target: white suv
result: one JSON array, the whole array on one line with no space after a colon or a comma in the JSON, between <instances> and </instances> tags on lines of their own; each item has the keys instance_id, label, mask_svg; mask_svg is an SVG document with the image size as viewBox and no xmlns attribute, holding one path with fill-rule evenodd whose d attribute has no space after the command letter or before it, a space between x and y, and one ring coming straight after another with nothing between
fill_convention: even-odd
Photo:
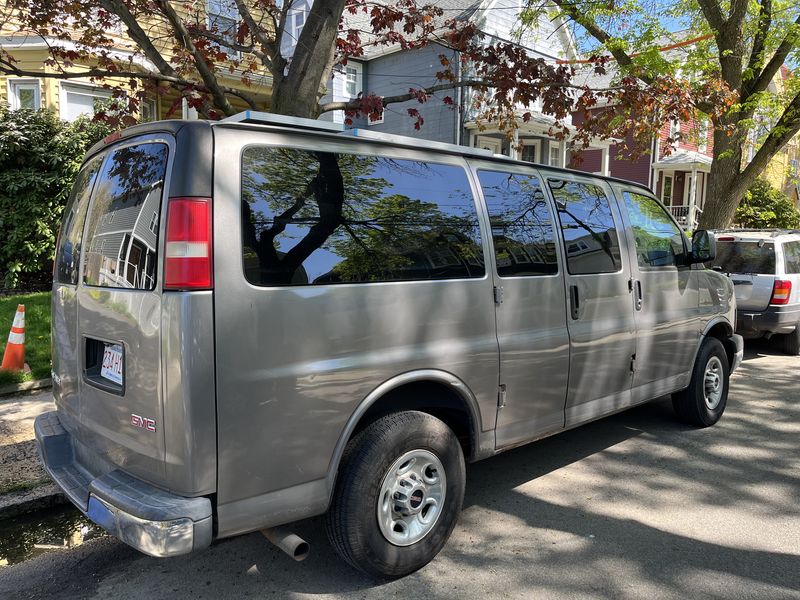
<instances>
[{"instance_id":1,"label":"white suv","mask_svg":"<svg viewBox=\"0 0 800 600\"><path fill-rule=\"evenodd\" d=\"M800 237L800 230L761 230L733 229L714 232L717 250L715 259L712 264L713 269L729 274L734 285L737 303L737 315L736 332L747 338L772 337L777 336L787 354L800 355Z\"/></svg>"}]
</instances>

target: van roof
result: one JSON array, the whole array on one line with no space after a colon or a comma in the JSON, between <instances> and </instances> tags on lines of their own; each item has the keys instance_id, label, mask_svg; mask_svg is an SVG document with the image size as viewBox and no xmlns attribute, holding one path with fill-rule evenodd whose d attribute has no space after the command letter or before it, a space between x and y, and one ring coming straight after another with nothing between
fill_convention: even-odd
<instances>
[{"instance_id":1,"label":"van roof","mask_svg":"<svg viewBox=\"0 0 800 600\"><path fill-rule=\"evenodd\" d=\"M406 147L419 150L424 143L424 149L502 164L524 166L556 172L584 175L640 188L649 193L653 193L647 186L637 182L565 168L517 160L500 154L494 154L487 150L393 134L380 133L360 128L345 129L343 125L331 122L252 111L246 111L220 121L184 120L171 119L136 125L113 134L94 145L87 153L86 158L99 151L108 144L124 139L149 133L164 132L175 134L185 127L232 127L270 131L290 129L299 133L310 133L332 139L350 138L364 142L397 147Z\"/></svg>"}]
</instances>

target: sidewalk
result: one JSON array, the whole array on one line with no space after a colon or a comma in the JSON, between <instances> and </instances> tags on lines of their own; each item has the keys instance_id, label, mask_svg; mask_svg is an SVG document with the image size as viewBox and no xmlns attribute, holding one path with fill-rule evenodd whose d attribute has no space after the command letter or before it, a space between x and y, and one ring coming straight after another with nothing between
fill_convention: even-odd
<instances>
[{"instance_id":1,"label":"sidewalk","mask_svg":"<svg viewBox=\"0 0 800 600\"><path fill-rule=\"evenodd\" d=\"M41 466L34 439L33 422L39 414L53 409L52 393L48 390L38 393L0 398L0 519L60 503L65 501L58 489L51 481Z\"/></svg>"}]
</instances>

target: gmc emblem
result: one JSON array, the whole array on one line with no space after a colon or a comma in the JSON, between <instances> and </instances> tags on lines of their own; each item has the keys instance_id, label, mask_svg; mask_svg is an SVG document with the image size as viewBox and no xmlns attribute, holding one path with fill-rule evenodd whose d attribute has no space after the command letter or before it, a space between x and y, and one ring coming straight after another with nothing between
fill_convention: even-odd
<instances>
[{"instance_id":1,"label":"gmc emblem","mask_svg":"<svg viewBox=\"0 0 800 600\"><path fill-rule=\"evenodd\" d=\"M156 423L154 419L144 417L135 414L131 414L130 419L130 423L135 427L146 429L147 431L156 432Z\"/></svg>"}]
</instances>

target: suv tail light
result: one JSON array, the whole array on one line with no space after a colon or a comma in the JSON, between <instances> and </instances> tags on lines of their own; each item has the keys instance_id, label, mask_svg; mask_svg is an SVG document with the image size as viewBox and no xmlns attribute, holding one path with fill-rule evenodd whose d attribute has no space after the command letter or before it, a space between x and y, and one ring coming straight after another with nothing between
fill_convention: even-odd
<instances>
[{"instance_id":1,"label":"suv tail light","mask_svg":"<svg viewBox=\"0 0 800 600\"><path fill-rule=\"evenodd\" d=\"M176 197L168 200L165 250L164 273L164 289L173 290L189 290L212 289L213 283L212 202L210 198L192 198Z\"/></svg>"},{"instance_id":2,"label":"suv tail light","mask_svg":"<svg viewBox=\"0 0 800 600\"><path fill-rule=\"evenodd\" d=\"M792 285L791 281L785 280L775 280L770 304L779 305L785 305L789 303Z\"/></svg>"}]
</instances>

